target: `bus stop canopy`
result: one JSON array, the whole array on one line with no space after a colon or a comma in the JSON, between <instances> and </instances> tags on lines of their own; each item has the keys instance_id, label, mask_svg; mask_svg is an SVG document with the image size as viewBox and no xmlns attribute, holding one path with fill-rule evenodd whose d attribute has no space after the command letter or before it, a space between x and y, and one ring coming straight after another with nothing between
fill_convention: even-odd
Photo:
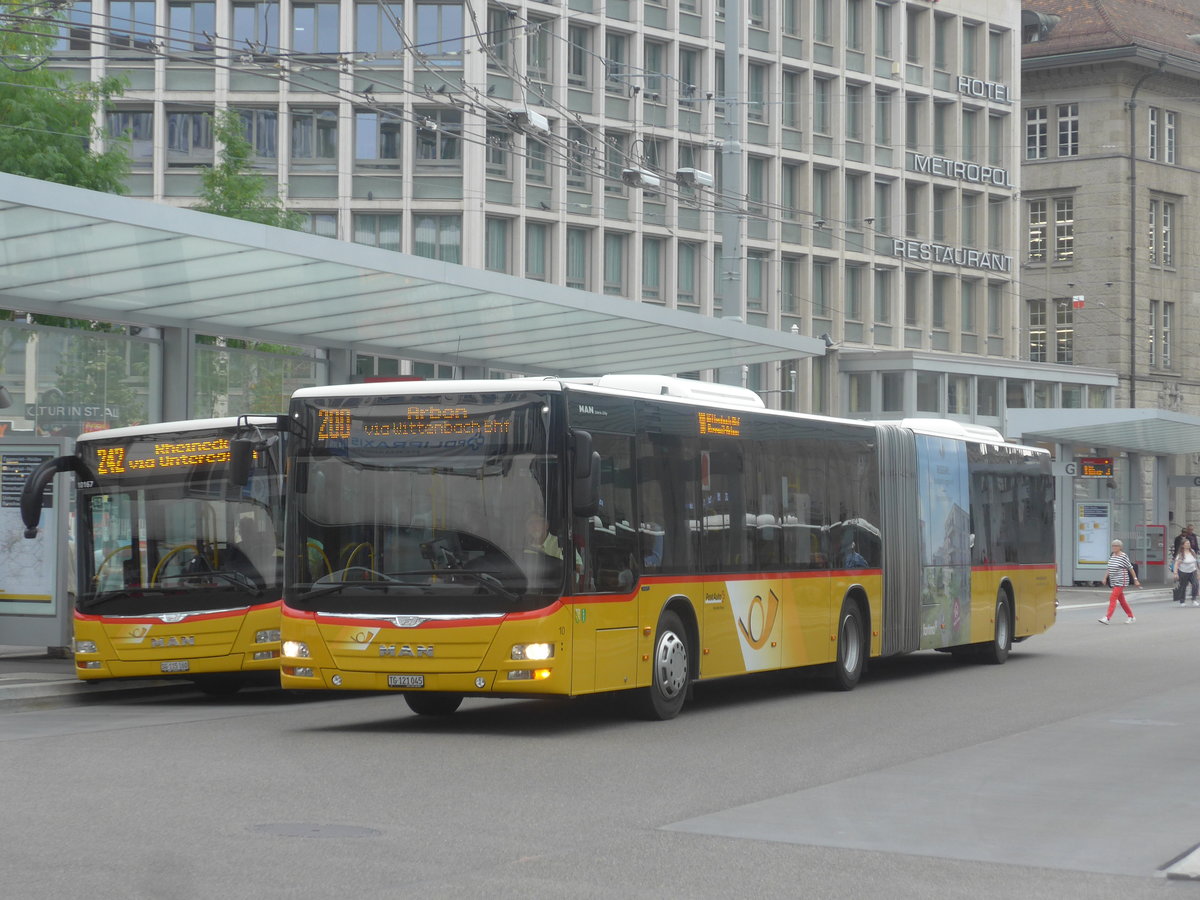
<instances>
[{"instance_id":1,"label":"bus stop canopy","mask_svg":"<svg viewBox=\"0 0 1200 900\"><path fill-rule=\"evenodd\" d=\"M1006 414L1007 434L1027 442L1050 441L1152 455L1200 454L1200 418L1174 411L1152 408L1116 409L1105 408L1087 409L1009 409Z\"/></svg>"},{"instance_id":2,"label":"bus stop canopy","mask_svg":"<svg viewBox=\"0 0 1200 900\"><path fill-rule=\"evenodd\" d=\"M202 333L316 347L334 347L532 374L587 375L637 372L667 374L821 355L827 350L823 340L573 289L518 277L134 199L0 173L0 307L67 317L190 329Z\"/></svg>"}]
</instances>

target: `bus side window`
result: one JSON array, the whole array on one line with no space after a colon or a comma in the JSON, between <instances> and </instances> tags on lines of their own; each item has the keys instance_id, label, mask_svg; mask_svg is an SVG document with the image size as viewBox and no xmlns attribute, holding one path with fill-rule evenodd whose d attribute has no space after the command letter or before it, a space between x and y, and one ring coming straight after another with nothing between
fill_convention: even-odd
<instances>
[{"instance_id":1,"label":"bus side window","mask_svg":"<svg viewBox=\"0 0 1200 900\"><path fill-rule=\"evenodd\" d=\"M587 543L588 565L594 590L601 592L627 592L632 590L641 569L639 537L634 505L632 457L632 439L621 435L593 434L593 448L601 455L600 500L598 514L591 518Z\"/></svg>"}]
</instances>

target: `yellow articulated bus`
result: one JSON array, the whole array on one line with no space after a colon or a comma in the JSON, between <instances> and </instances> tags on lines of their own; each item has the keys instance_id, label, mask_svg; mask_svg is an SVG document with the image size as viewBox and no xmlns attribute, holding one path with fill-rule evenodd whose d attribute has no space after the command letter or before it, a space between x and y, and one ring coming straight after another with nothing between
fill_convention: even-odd
<instances>
[{"instance_id":1,"label":"yellow articulated bus","mask_svg":"<svg viewBox=\"0 0 1200 900\"><path fill-rule=\"evenodd\" d=\"M696 681L783 668L821 666L839 689L852 689L870 658L933 648L1003 663L1013 642L1044 631L1055 621L1053 486L1046 452L1008 443L994 430L940 422L868 423L767 410L751 391L665 377L628 375L581 379L539 378L334 386L299 390L292 398L281 673L284 688L394 691L418 714L450 714L469 696L581 695L622 690L651 719L675 717Z\"/></svg>"},{"instance_id":2,"label":"yellow articulated bus","mask_svg":"<svg viewBox=\"0 0 1200 900\"><path fill-rule=\"evenodd\" d=\"M76 673L81 680L169 676L190 679L208 693L227 693L249 682L277 683L283 542L283 461L285 436L279 416L242 416L118 428L82 434L74 454L47 461L28 479L21 500L27 538L36 536L45 485L59 472L73 472L76 480L74 546L76 559L74 637ZM245 470L235 481L229 477L231 441L246 446Z\"/></svg>"}]
</instances>

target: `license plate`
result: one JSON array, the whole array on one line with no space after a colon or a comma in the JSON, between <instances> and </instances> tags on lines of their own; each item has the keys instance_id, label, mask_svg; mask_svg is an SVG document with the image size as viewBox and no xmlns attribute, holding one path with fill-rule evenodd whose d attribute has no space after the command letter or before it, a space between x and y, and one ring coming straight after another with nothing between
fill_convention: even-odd
<instances>
[{"instance_id":1,"label":"license plate","mask_svg":"<svg viewBox=\"0 0 1200 900\"><path fill-rule=\"evenodd\" d=\"M185 672L189 671L190 665L189 661L185 660L179 660L177 661L165 661L160 664L160 670L164 673L172 673Z\"/></svg>"},{"instance_id":2,"label":"license plate","mask_svg":"<svg viewBox=\"0 0 1200 900\"><path fill-rule=\"evenodd\" d=\"M425 680L423 675L389 675L387 679L388 687L421 688L425 687Z\"/></svg>"}]
</instances>

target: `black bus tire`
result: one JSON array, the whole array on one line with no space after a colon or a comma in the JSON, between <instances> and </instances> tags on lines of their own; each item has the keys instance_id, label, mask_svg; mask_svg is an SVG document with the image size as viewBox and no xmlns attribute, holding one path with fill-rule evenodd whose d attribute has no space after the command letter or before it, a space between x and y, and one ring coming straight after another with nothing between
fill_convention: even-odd
<instances>
[{"instance_id":1,"label":"black bus tire","mask_svg":"<svg viewBox=\"0 0 1200 900\"><path fill-rule=\"evenodd\" d=\"M833 665L831 687L841 691L850 691L858 684L864 670L867 652L863 621L859 607L853 600L847 599L843 601L838 621L837 642L837 658Z\"/></svg>"},{"instance_id":2,"label":"black bus tire","mask_svg":"<svg viewBox=\"0 0 1200 900\"><path fill-rule=\"evenodd\" d=\"M677 716L682 709L687 695L690 677L690 651L686 631L680 618L676 613L667 610L660 618L656 632L652 656L652 681L648 687L639 689L636 710L643 718L654 720L668 720Z\"/></svg>"}]
</instances>

